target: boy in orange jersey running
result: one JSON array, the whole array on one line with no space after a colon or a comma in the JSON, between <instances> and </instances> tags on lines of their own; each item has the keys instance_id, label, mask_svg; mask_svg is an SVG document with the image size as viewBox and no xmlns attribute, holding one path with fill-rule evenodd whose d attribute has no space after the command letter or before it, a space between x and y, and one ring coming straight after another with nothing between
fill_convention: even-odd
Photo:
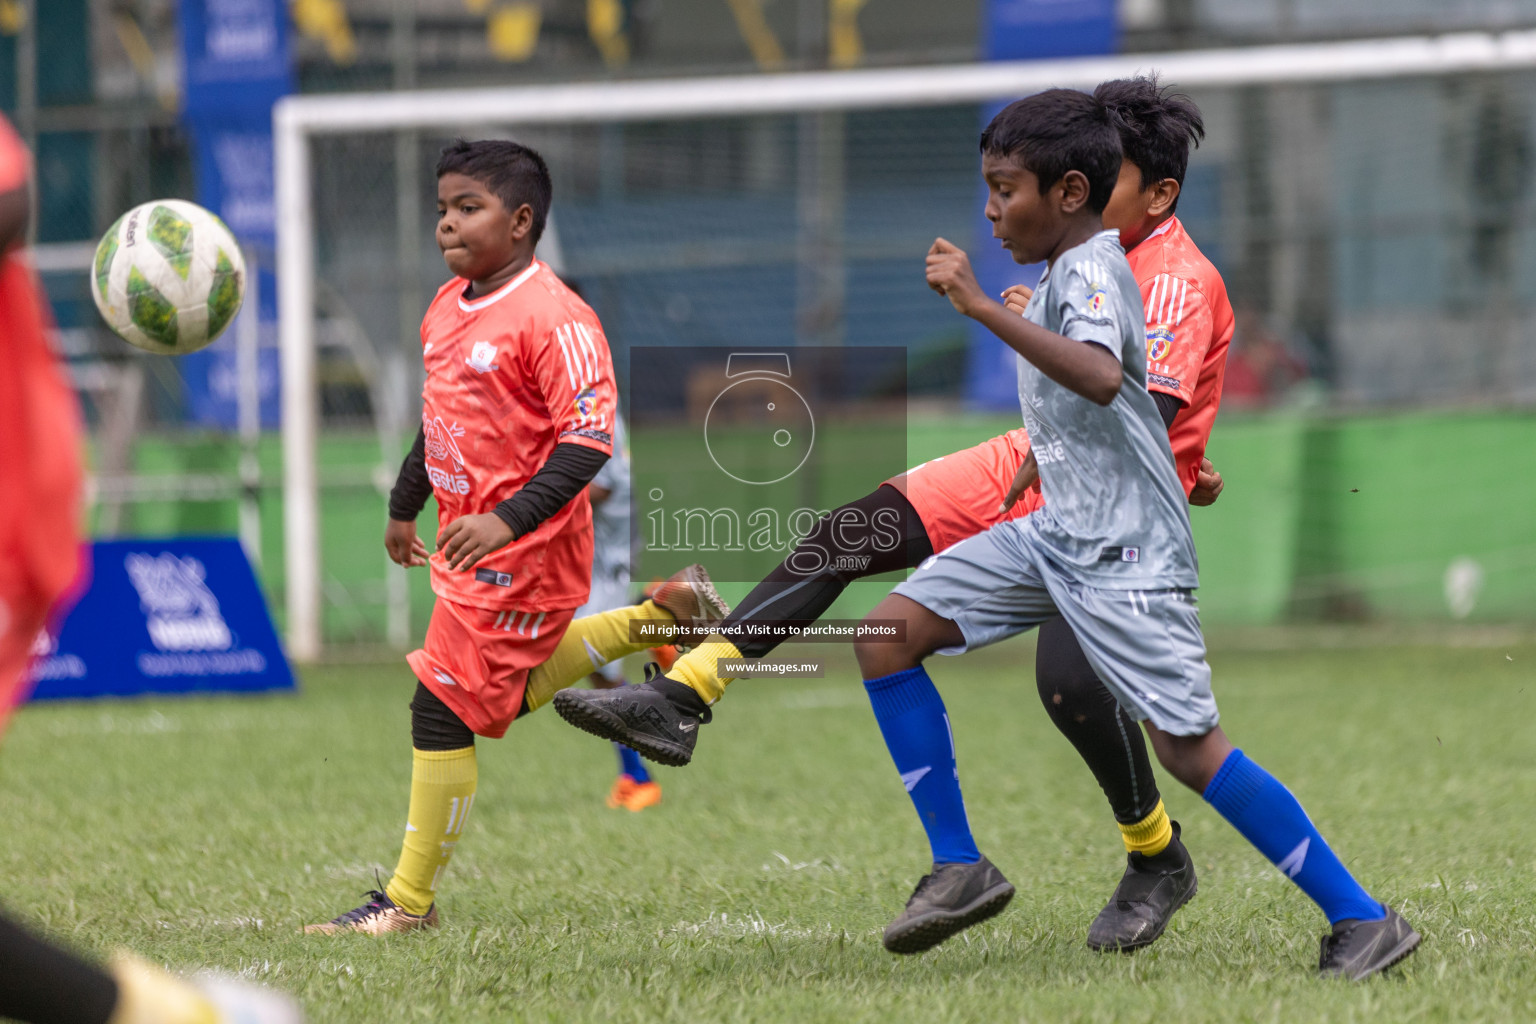
<instances>
[{"instance_id":1,"label":"boy in orange jersey running","mask_svg":"<svg viewBox=\"0 0 1536 1024\"><path fill-rule=\"evenodd\" d=\"M73 599L69 592L82 573L79 525L82 484L80 415L74 394L50 344L51 321L45 298L23 253L29 207L30 156L9 122L0 115L0 348L5 356L0 362L0 735L12 711L31 689L27 673L35 641L51 616L61 616ZM285 997L222 977L204 976L196 986L130 955L120 953L106 970L39 938L4 916L0 916L0 1018L38 1024L225 1024L237 1020L251 1024L299 1024L301 1014Z\"/></svg>"},{"instance_id":2,"label":"boy in orange jersey running","mask_svg":"<svg viewBox=\"0 0 1536 1024\"><path fill-rule=\"evenodd\" d=\"M642 604L573 620L573 614L589 597L593 552L592 512L584 491L612 454L617 408L612 362L602 328L593 311L534 254L552 202L549 170L535 151L509 141L458 142L445 149L438 164L438 244L454 277L440 289L422 320L421 339L426 372L421 429L390 497L386 549L401 566L429 565L436 602L424 646L407 657L418 683L411 706L414 759L407 827L398 866L383 892L370 892L364 905L305 931L387 933L437 925L435 891L466 826L477 788L474 736L500 738L514 719L545 704L553 693L613 659L645 648L628 640L629 621L717 622L727 611L698 565L681 571ZM431 559L414 523L428 497L436 495L440 527Z\"/></svg>"},{"instance_id":3,"label":"boy in orange jersey running","mask_svg":"<svg viewBox=\"0 0 1536 1024\"><path fill-rule=\"evenodd\" d=\"M1148 383L1168 431L1180 478L1192 504L1209 505L1219 495L1223 481L1203 455L1218 403L1234 318L1220 276L1187 235L1174 213L1191 149L1205 136L1200 112L1187 97L1168 94L1150 77L1103 82L1094 95L1118 113L1125 162L1102 222L1118 231L1143 294L1149 343ZM1027 515L1042 506L1026 430L1019 428L965 450L927 462L824 518L803 542L836 556L861 554L869 559L863 572L831 571L809 577L792 570L792 555L746 598L726 622L812 620L824 612L852 579L915 566L929 556L1003 521ZM1127 867L1120 886L1088 931L1093 949L1135 949L1153 942L1196 886L1192 862L1162 804L1142 735L1094 673L1071 631L1059 617L1041 627L1037 652L1037 686L1047 712L1091 768L1111 805L1127 850ZM730 641L719 635L684 657L662 678L645 687L588 694L571 690L556 696L556 709L574 725L632 747L663 763L687 764L700 724L729 681L714 670L718 657L765 657L775 641ZM871 524L882 517L904 536L896 550L878 549ZM652 707L691 728L662 730L656 735ZM1030 290L1008 289L1009 306L1021 314ZM923 712L942 724L942 705L935 691ZM935 849L935 862L973 853ZM831 565L857 564L857 559L832 557Z\"/></svg>"}]
</instances>

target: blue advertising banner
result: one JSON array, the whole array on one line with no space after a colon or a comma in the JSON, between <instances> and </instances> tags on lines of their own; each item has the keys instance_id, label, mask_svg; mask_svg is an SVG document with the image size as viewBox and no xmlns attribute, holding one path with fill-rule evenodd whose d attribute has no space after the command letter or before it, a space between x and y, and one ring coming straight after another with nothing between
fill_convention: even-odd
<instances>
[{"instance_id":1,"label":"blue advertising banner","mask_svg":"<svg viewBox=\"0 0 1536 1024\"><path fill-rule=\"evenodd\" d=\"M1025 60L1112 53L1119 43L1115 0L988 0L983 10L981 49L986 60ZM972 322L965 394L972 407L1017 410L1016 356L984 328ZM970 255L981 286L993 297L1012 284L1035 285L1044 266L1019 267L992 236L990 224L979 211L987 196L983 186L978 204L977 240ZM1006 104L999 104L982 109L983 126Z\"/></svg>"},{"instance_id":2,"label":"blue advertising banner","mask_svg":"<svg viewBox=\"0 0 1536 1024\"><path fill-rule=\"evenodd\" d=\"M254 276L258 301L240 314L258 316L260 328L259 389L263 425L276 427L279 414L278 367L276 343L275 222L271 112L274 102L294 89L287 6L283 0L183 0L178 4L184 67L184 121L194 141L198 202L221 216L247 251L248 271ZM202 352L182 357L180 366L186 384L188 417L203 425L231 428L237 424L237 392L235 386L235 339L242 326L237 322L219 341Z\"/></svg>"},{"instance_id":3,"label":"blue advertising banner","mask_svg":"<svg viewBox=\"0 0 1536 1024\"><path fill-rule=\"evenodd\" d=\"M30 674L37 682L31 699L38 700L198 691L263 691L295 688L294 677L280 645L257 581L243 550L236 538L102 540L92 545L92 580L87 591L54 635L44 636Z\"/></svg>"}]
</instances>

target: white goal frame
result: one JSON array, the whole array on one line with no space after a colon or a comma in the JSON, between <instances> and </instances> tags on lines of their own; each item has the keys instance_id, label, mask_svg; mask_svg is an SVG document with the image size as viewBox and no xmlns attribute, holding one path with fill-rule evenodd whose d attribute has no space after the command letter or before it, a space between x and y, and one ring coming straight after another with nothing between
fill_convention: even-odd
<instances>
[{"instance_id":1,"label":"white goal frame","mask_svg":"<svg viewBox=\"0 0 1536 1024\"><path fill-rule=\"evenodd\" d=\"M1462 33L1340 42L1149 53L1056 60L490 88L290 96L274 107L275 177L281 373L284 543L288 653L297 661L309 662L321 655L321 578L317 460L318 400L316 385L314 245L310 140L313 136L483 125L566 124L949 105L1014 98L1051 87L1090 87L1101 81L1156 70L1168 84L1186 88L1362 80L1536 67L1536 30L1495 33Z\"/></svg>"}]
</instances>

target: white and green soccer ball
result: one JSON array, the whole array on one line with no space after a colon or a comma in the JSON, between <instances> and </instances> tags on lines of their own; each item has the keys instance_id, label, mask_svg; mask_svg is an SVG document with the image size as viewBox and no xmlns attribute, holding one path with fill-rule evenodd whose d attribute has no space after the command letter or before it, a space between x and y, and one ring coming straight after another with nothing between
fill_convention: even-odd
<instances>
[{"instance_id":1,"label":"white and green soccer ball","mask_svg":"<svg viewBox=\"0 0 1536 1024\"><path fill-rule=\"evenodd\" d=\"M101 315L114 332L136 347L158 354L186 354L208 346L227 328L243 303L246 269L235 237L217 216L191 202L168 199L141 204L126 213L109 229L97 247L93 265L92 294Z\"/></svg>"}]
</instances>

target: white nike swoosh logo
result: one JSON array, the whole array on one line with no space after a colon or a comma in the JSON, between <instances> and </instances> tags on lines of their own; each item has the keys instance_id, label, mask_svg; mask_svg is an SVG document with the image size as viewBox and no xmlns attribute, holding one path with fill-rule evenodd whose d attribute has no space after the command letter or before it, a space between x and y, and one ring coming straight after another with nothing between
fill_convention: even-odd
<instances>
[{"instance_id":1,"label":"white nike swoosh logo","mask_svg":"<svg viewBox=\"0 0 1536 1024\"><path fill-rule=\"evenodd\" d=\"M901 773L901 779L907 792L910 793L932 769L931 766L925 766L908 772Z\"/></svg>"},{"instance_id":2,"label":"white nike swoosh logo","mask_svg":"<svg viewBox=\"0 0 1536 1024\"><path fill-rule=\"evenodd\" d=\"M679 723L679 731L688 732L694 731L698 726L694 723L685 723Z\"/></svg>"}]
</instances>

